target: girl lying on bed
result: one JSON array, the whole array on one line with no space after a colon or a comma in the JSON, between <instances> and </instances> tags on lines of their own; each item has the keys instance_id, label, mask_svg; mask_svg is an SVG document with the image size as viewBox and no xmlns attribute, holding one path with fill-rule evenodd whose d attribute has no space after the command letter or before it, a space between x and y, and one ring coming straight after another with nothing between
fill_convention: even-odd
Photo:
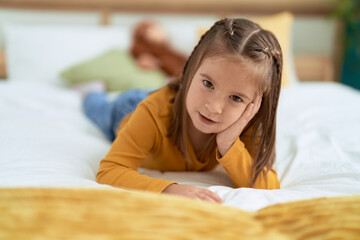
<instances>
[{"instance_id":1,"label":"girl lying on bed","mask_svg":"<svg viewBox=\"0 0 360 240\"><path fill-rule=\"evenodd\" d=\"M178 195L211 202L222 202L220 197L209 190L190 185L177 184L176 182L148 177L137 172L138 167L167 171L208 171L213 169L220 163L232 179L235 187L249 187L267 189L276 189L280 187L276 172L272 168L275 158L276 114L279 96L282 71L282 52L275 35L246 19L224 19L216 22L202 37L185 64L181 77L162 88L152 92L141 90L129 90L112 101L108 100L105 92L91 92L84 99L85 114L98 125L113 143L107 155L101 160L97 178L97 182L121 188L136 189Z\"/></svg>"}]
</instances>

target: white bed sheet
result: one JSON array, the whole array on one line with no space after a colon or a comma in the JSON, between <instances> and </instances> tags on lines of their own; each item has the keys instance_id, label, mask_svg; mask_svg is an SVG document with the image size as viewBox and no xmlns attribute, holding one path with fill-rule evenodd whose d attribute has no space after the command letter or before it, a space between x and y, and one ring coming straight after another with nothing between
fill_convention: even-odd
<instances>
[{"instance_id":1,"label":"white bed sheet","mask_svg":"<svg viewBox=\"0 0 360 240\"><path fill-rule=\"evenodd\" d=\"M281 184L281 190L261 190L246 188L233 189L230 178L220 169L212 172L163 172L140 169L139 171L154 177L169 179L208 188L217 193L225 200L225 205L233 206L246 210L254 211L266 206L277 203L317 197L360 194L360 92L336 83L300 83L283 89L281 94L278 113L277 158L275 165ZM7 81L0 82L0 187L85 187L108 188L108 186L96 183L95 178L99 163L111 145L102 134L81 112L81 98L75 91L45 84Z\"/></svg>"}]
</instances>

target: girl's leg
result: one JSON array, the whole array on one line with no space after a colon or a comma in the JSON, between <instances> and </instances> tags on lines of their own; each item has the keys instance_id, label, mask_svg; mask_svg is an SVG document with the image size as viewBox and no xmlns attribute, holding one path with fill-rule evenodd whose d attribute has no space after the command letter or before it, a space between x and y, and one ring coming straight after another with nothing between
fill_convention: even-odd
<instances>
[{"instance_id":1,"label":"girl's leg","mask_svg":"<svg viewBox=\"0 0 360 240\"><path fill-rule=\"evenodd\" d=\"M110 141L114 141L114 134L112 130L112 124L113 126L112 118L114 106L114 102L110 102L107 100L107 96L105 92L91 92L84 97L83 104L83 108L86 116L89 118L100 128Z\"/></svg>"},{"instance_id":2,"label":"girl's leg","mask_svg":"<svg viewBox=\"0 0 360 240\"><path fill-rule=\"evenodd\" d=\"M114 103L113 120L113 129L112 129L115 135L118 126L122 119L129 113L134 111L139 103L147 97L150 91L151 90L129 90L120 95L115 101Z\"/></svg>"},{"instance_id":3,"label":"girl's leg","mask_svg":"<svg viewBox=\"0 0 360 240\"><path fill-rule=\"evenodd\" d=\"M98 92L94 92L87 95L84 99L83 106L85 113L91 120L97 124L99 128L103 131L110 141L113 141L115 138L115 134L118 126L124 116L131 112L135 110L139 102L140 102L147 97L150 90L130 90L125 92L118 97L112 101L108 101L107 98L106 93Z\"/></svg>"}]
</instances>

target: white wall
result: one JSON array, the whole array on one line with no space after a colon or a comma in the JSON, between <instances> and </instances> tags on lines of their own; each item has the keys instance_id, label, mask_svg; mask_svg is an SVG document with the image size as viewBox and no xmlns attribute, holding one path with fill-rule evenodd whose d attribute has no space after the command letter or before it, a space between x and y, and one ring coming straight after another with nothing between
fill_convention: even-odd
<instances>
[{"instance_id":1,"label":"white wall","mask_svg":"<svg viewBox=\"0 0 360 240\"><path fill-rule=\"evenodd\" d=\"M311 17L307 18L303 17L296 17L294 24L294 29L293 36L294 40L293 45L295 53L332 55L334 41L335 25L334 21L327 18L319 18ZM101 21L100 15L94 12L78 12L56 11L47 12L43 11L34 11L6 9L2 8L0 11L0 47L4 47L4 38L2 30L3 23L39 24L61 24L70 25L74 24L81 25L98 25ZM170 26L184 16L170 15L156 15L146 14L148 15L140 14L136 16L128 14L114 14L111 20L111 23L117 25L130 24L130 25L144 17L152 18L153 17ZM210 24L216 19L216 16L205 16L185 15L185 21L193 21L197 24L201 25Z\"/></svg>"},{"instance_id":2,"label":"white wall","mask_svg":"<svg viewBox=\"0 0 360 240\"><path fill-rule=\"evenodd\" d=\"M0 47L4 47L4 37L2 29L3 24L9 23L24 24L57 24L70 25L74 24L87 25L98 25L100 21L100 15L94 12L72 12L50 11L17 10L0 8Z\"/></svg>"}]
</instances>

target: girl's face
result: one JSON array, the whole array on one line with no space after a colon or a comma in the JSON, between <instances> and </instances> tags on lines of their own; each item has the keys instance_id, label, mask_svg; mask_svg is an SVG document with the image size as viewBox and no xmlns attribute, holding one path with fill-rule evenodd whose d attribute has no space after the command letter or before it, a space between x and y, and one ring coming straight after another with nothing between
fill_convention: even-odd
<instances>
[{"instance_id":1,"label":"girl's face","mask_svg":"<svg viewBox=\"0 0 360 240\"><path fill-rule=\"evenodd\" d=\"M246 64L233 61L226 58L218 57L211 57L204 59L194 76L190 85L186 100L186 107L194 128L205 134L218 133L224 130L237 121L245 110L248 104L255 100L257 88L255 81L249 71L250 67Z\"/></svg>"}]
</instances>

